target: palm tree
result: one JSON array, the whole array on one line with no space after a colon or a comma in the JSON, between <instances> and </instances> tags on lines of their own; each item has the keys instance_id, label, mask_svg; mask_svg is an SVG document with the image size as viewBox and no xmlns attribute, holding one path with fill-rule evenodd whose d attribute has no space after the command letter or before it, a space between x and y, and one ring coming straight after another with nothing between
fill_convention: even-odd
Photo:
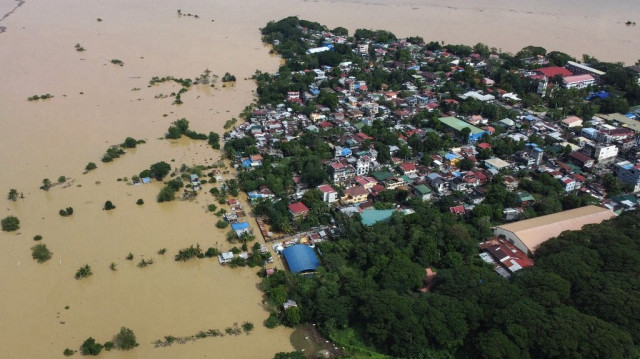
<instances>
[{"instance_id":1,"label":"palm tree","mask_svg":"<svg viewBox=\"0 0 640 359\"><path fill-rule=\"evenodd\" d=\"M18 197L18 193L17 190L12 188L12 190L11 188L8 195L8 199L11 200L16 201Z\"/></svg>"}]
</instances>

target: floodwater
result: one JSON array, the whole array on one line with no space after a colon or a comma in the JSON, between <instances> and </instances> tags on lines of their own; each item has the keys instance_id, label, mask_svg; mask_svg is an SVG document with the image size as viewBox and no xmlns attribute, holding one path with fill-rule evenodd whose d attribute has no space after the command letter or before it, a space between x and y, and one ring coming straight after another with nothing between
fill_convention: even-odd
<instances>
[{"instance_id":1,"label":"floodwater","mask_svg":"<svg viewBox=\"0 0 640 359\"><path fill-rule=\"evenodd\" d=\"M0 197L14 187L26 197L15 202L2 199L1 216L16 215L22 223L18 233L0 232L0 358L61 357L65 347L76 349L89 335L105 343L124 325L134 330L141 345L131 352L112 351L101 356L119 358L271 358L275 352L292 350L289 329L266 330L261 322L267 318L254 269L229 269L208 258L180 264L172 259L179 249L194 244L227 248L223 231L215 228L216 217L205 210L215 200L204 189L194 201L156 204L159 182L135 187L117 179L137 174L154 162L165 161L174 166L217 163L220 155L201 142L160 140L172 121L184 117L190 121L191 128L199 132L222 131L223 124L254 100L254 84L247 79L257 69L274 72L280 63L261 42L258 29L268 21L295 15L333 27L389 29L399 36L419 35L428 40L474 44L479 41L511 52L531 43L578 56L586 52L604 60L632 62L640 58L639 27L625 26L626 20L639 21L638 9L631 0L609 2L606 9L596 9L592 2L567 1L551 7L551 0L516 3L504 0L472 2L423 0L375 1L195 1L143 0L139 1L27 0L5 19L1 17L20 3L13 0L0 0L0 27L6 28L0 37ZM182 96L183 105L171 105L172 98L155 98L181 89L171 82L147 87L152 76L196 77L206 69L221 77L228 71L239 79L233 87L195 86ZM203 330L224 328L248 320L256 326L251 335L205 339L166 348L153 348L151 342L168 335L189 336ZM110 164L99 162L107 147L121 142L128 136L148 141ZM42 265L31 259L32 238L39 233L54 257ZM84 263L93 267L93 277L75 281L74 273ZM63 174L68 181L45 192L39 188L44 177L54 182ZM73 206L74 214L66 219L59 216L58 210ZM31 95L53 94L50 100L26 101ZM143 269L135 266L142 259L154 258L154 264ZM97 169L83 175L84 166L91 161L98 163ZM101 210L106 199L118 207L110 212ZM111 59L120 59L125 66L112 65ZM169 250L164 257L155 253L162 248ZM117 263L117 272L107 268L111 262ZM135 257L132 262L124 259L130 251ZM146 202L141 206L134 204L139 197ZM87 50L76 52L76 43Z\"/></svg>"}]
</instances>

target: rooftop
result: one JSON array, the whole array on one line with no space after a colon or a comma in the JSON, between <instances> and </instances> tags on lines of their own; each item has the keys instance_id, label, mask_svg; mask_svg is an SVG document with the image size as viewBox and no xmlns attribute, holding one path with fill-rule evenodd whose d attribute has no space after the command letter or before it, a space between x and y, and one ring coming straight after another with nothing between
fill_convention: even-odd
<instances>
[{"instance_id":1,"label":"rooftop","mask_svg":"<svg viewBox=\"0 0 640 359\"><path fill-rule=\"evenodd\" d=\"M525 220L503 225L496 227L515 234L530 251L535 251L542 243L551 238L560 235L563 231L570 230L580 230L584 225L589 224L601 223L602 221L616 217L612 210L592 205L584 207L578 208L557 213Z\"/></svg>"}]
</instances>

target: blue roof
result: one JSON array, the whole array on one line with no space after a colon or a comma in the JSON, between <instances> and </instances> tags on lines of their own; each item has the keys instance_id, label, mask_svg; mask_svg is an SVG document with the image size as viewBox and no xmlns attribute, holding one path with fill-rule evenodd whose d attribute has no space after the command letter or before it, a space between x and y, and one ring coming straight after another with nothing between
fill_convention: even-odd
<instances>
[{"instance_id":1,"label":"blue roof","mask_svg":"<svg viewBox=\"0 0 640 359\"><path fill-rule=\"evenodd\" d=\"M352 154L352 150L348 148L343 148L341 152L341 155L344 156L348 156Z\"/></svg>"},{"instance_id":2,"label":"blue roof","mask_svg":"<svg viewBox=\"0 0 640 359\"><path fill-rule=\"evenodd\" d=\"M283 253L288 264L289 268L292 273L301 273L314 271L320 264L312 248L306 245L298 244L286 248Z\"/></svg>"},{"instance_id":3,"label":"blue roof","mask_svg":"<svg viewBox=\"0 0 640 359\"><path fill-rule=\"evenodd\" d=\"M249 228L249 223L247 222L238 222L240 223L235 223L231 224L232 229L235 231L245 230Z\"/></svg>"},{"instance_id":4,"label":"blue roof","mask_svg":"<svg viewBox=\"0 0 640 359\"><path fill-rule=\"evenodd\" d=\"M252 161L248 159L242 162L242 166L245 167L251 167Z\"/></svg>"},{"instance_id":5,"label":"blue roof","mask_svg":"<svg viewBox=\"0 0 640 359\"><path fill-rule=\"evenodd\" d=\"M529 121L535 121L539 120L539 118L532 115L528 115L523 118Z\"/></svg>"}]
</instances>

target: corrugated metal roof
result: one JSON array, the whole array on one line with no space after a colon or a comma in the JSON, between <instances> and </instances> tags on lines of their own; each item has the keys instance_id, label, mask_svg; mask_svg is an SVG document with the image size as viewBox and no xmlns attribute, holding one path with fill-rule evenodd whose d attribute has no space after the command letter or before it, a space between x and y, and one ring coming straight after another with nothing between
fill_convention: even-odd
<instances>
[{"instance_id":1,"label":"corrugated metal roof","mask_svg":"<svg viewBox=\"0 0 640 359\"><path fill-rule=\"evenodd\" d=\"M312 248L306 245L298 244L286 248L283 253L291 272L296 273L307 272L314 271L320 264Z\"/></svg>"},{"instance_id":2,"label":"corrugated metal roof","mask_svg":"<svg viewBox=\"0 0 640 359\"><path fill-rule=\"evenodd\" d=\"M608 209L592 205L557 213L512 223L496 227L515 234L532 253L540 244L553 237L557 236L564 231L569 230L580 230L584 225L589 224L601 223L603 221L615 217L615 213Z\"/></svg>"}]
</instances>

